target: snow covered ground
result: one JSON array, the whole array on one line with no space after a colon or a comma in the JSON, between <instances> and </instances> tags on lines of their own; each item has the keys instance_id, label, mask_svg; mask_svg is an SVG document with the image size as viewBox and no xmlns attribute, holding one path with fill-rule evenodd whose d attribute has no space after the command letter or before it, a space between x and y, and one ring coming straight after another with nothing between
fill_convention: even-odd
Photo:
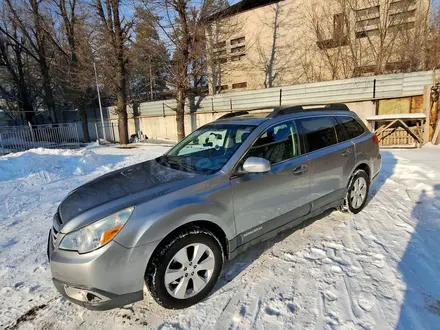
<instances>
[{"instance_id":1,"label":"snow covered ground","mask_svg":"<svg viewBox=\"0 0 440 330\"><path fill-rule=\"evenodd\" d=\"M60 297L51 283L49 267L46 258L46 238L57 206L71 189L108 171L158 156L167 149L157 145L148 145L134 149L118 149L114 147L95 147L78 150L58 150L36 149L0 158L0 328L64 328L101 329L130 327L141 328L183 329L196 328L204 329L247 328L270 329L285 328L304 329L440 329L440 186L440 148L430 147L419 150L383 151L384 161L383 170L371 189L369 204L363 212L355 216L333 211L311 220L298 229L281 235L275 239L258 245L226 264L217 288L205 301L184 311L169 311L159 307L147 294L143 301L127 307L106 312L92 312L72 304Z\"/></svg>"}]
</instances>

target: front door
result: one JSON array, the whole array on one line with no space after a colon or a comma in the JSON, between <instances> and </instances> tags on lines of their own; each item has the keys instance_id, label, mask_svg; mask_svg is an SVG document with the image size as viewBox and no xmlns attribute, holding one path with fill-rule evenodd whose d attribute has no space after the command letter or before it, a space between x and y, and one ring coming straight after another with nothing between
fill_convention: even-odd
<instances>
[{"instance_id":1,"label":"front door","mask_svg":"<svg viewBox=\"0 0 440 330\"><path fill-rule=\"evenodd\" d=\"M297 218L310 212L309 199L310 171L308 158L301 154L300 143L296 128L293 122L289 121L274 125L259 137L242 161L249 157L261 157L270 161L272 166L269 173L248 173L237 176L231 178L231 185L233 192L234 213L237 231L241 238L240 243L244 243L273 230Z\"/></svg>"}]
</instances>

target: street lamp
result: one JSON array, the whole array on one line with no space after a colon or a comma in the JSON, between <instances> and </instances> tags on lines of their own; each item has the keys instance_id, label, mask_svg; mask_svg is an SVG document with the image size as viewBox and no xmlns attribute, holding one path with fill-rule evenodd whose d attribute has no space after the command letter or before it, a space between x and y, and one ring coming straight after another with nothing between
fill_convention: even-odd
<instances>
[{"instance_id":1,"label":"street lamp","mask_svg":"<svg viewBox=\"0 0 440 330\"><path fill-rule=\"evenodd\" d=\"M100 92L98 81L96 66L95 62L93 62L94 71L95 75L96 85L98 97L99 106L100 110L101 121L103 133L103 138L106 142L106 135L104 123L104 119L103 114L101 101ZM97 138L98 138L99 141L99 135Z\"/></svg>"}]
</instances>

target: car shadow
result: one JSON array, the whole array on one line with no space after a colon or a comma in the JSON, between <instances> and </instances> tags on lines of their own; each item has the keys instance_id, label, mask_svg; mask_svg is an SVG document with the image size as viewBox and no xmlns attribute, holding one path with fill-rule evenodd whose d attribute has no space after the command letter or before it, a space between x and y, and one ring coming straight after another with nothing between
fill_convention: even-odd
<instances>
[{"instance_id":1,"label":"car shadow","mask_svg":"<svg viewBox=\"0 0 440 330\"><path fill-rule=\"evenodd\" d=\"M412 212L412 220L417 222L411 238L399 263L398 268L406 287L404 299L400 312L399 320L395 329L430 329L439 328L440 324L440 283L439 279L440 269L440 260L438 253L440 246L440 184L433 185L433 190L423 190Z\"/></svg>"},{"instance_id":2,"label":"car shadow","mask_svg":"<svg viewBox=\"0 0 440 330\"><path fill-rule=\"evenodd\" d=\"M340 212L334 209L330 209L319 215L308 219L301 224L295 227L282 232L272 239L259 243L253 246L233 259L225 262L222 273L213 292L218 291L238 276L245 270L266 251L268 250L278 243L297 231L305 228L335 212ZM392 175L397 162L397 160L390 151L381 151L382 157L382 168L377 178L371 186L368 201L366 207L376 196L378 192L384 184Z\"/></svg>"},{"instance_id":3,"label":"car shadow","mask_svg":"<svg viewBox=\"0 0 440 330\"><path fill-rule=\"evenodd\" d=\"M319 215L306 220L301 224L297 226L279 233L277 236L269 240L256 244L244 252L238 255L233 259L225 262L222 273L213 292L213 293L221 289L244 271L265 252L271 248L276 244L289 236L299 230L301 230L326 217L335 212L340 212L334 209L330 209Z\"/></svg>"},{"instance_id":4,"label":"car shadow","mask_svg":"<svg viewBox=\"0 0 440 330\"><path fill-rule=\"evenodd\" d=\"M369 196L367 202L367 206L375 197L378 192L387 180L393 175L397 161L393 154L389 151L381 150L382 160L382 167L379 175L370 187Z\"/></svg>"}]
</instances>

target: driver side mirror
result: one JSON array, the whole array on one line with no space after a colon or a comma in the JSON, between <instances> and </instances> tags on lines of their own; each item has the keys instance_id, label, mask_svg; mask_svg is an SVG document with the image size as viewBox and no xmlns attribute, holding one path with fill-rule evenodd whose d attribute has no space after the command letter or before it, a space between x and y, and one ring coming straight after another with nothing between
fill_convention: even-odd
<instances>
[{"instance_id":1,"label":"driver side mirror","mask_svg":"<svg viewBox=\"0 0 440 330\"><path fill-rule=\"evenodd\" d=\"M250 157L248 158L247 158L243 165L243 169L247 172L252 173L265 173L270 171L271 170L271 166L270 162L266 159L258 157Z\"/></svg>"}]
</instances>

